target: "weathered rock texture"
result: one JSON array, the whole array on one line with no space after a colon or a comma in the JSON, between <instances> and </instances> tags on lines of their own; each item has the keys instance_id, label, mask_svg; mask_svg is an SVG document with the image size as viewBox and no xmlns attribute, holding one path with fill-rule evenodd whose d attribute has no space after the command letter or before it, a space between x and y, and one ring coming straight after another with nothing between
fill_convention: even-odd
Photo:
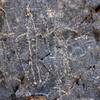
<instances>
[{"instance_id":1,"label":"weathered rock texture","mask_svg":"<svg viewBox=\"0 0 100 100\"><path fill-rule=\"evenodd\" d=\"M100 100L100 0L1 0L0 7L0 100L24 100L30 96L39 96L43 95L49 100Z\"/></svg>"}]
</instances>

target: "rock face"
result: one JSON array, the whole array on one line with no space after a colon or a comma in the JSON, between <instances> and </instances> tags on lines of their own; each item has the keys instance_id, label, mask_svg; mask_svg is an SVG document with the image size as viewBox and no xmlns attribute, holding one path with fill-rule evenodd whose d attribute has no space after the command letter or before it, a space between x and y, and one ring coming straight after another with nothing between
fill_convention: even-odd
<instances>
[{"instance_id":1,"label":"rock face","mask_svg":"<svg viewBox=\"0 0 100 100\"><path fill-rule=\"evenodd\" d=\"M35 96L41 96L38 98L35 97L28 100L45 100L47 97L47 100L100 100L100 0L0 0L0 100L27 100L28 97Z\"/></svg>"}]
</instances>

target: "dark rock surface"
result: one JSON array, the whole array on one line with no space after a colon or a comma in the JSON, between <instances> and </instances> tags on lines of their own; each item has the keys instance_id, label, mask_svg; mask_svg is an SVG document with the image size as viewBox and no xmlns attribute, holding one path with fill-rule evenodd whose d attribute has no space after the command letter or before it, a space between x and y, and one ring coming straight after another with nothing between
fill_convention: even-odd
<instances>
[{"instance_id":1,"label":"dark rock surface","mask_svg":"<svg viewBox=\"0 0 100 100\"><path fill-rule=\"evenodd\" d=\"M0 0L0 100L24 100L29 96L42 96L40 95L46 96L47 100L100 100L100 0Z\"/></svg>"}]
</instances>

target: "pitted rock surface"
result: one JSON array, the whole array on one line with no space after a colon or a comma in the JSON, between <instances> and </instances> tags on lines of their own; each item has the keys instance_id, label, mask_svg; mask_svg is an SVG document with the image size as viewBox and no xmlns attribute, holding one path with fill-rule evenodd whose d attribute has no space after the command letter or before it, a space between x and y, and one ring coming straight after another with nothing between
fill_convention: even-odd
<instances>
[{"instance_id":1,"label":"pitted rock surface","mask_svg":"<svg viewBox=\"0 0 100 100\"><path fill-rule=\"evenodd\" d=\"M0 0L0 100L28 100L26 99L32 100L36 99L37 100L46 100L44 99L51 100L100 100L100 0Z\"/></svg>"}]
</instances>

